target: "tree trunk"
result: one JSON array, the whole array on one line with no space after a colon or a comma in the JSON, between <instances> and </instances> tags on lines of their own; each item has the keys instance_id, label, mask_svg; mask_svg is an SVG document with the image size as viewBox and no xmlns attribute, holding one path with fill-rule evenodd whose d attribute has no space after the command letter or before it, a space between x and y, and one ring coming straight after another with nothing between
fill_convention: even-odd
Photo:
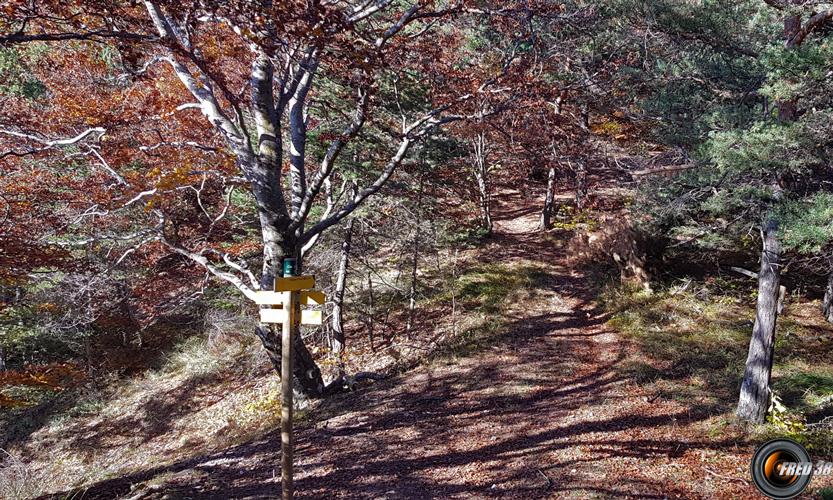
<instances>
[{"instance_id":1,"label":"tree trunk","mask_svg":"<svg viewBox=\"0 0 833 500\"><path fill-rule=\"evenodd\" d=\"M354 219L351 218L345 226L345 232L342 244L336 285L333 300L332 324L333 336L331 346L332 351L337 354L343 351L345 344L345 338L343 326L343 303L346 284L346 280L349 264L349 256L351 247L354 224Z\"/></svg>"},{"instance_id":2,"label":"tree trunk","mask_svg":"<svg viewBox=\"0 0 833 500\"><path fill-rule=\"evenodd\" d=\"M296 335L294 339L294 355L293 372L295 376L294 384L297 391L311 398L320 398L325 395L325 387L321 373L311 354L305 345L300 335ZM275 370L280 374L282 349L281 344L281 337L268 325L262 324L255 329L255 333L260 339Z\"/></svg>"},{"instance_id":3,"label":"tree trunk","mask_svg":"<svg viewBox=\"0 0 833 500\"><path fill-rule=\"evenodd\" d=\"M763 231L763 246L761 256L761 267L758 277L758 293L756 315L736 415L745 420L755 423L764 422L770 399L770 384L774 350L775 330L778 313L778 298L780 286L780 248L777 232L777 221L769 220Z\"/></svg>"},{"instance_id":4,"label":"tree trunk","mask_svg":"<svg viewBox=\"0 0 833 500\"><path fill-rule=\"evenodd\" d=\"M761 259L761 270L758 276L759 284L756 317L737 410L737 415L743 419L756 423L762 423L765 419L770 397L770 383L774 352L775 329L777 317L783 305L786 289L781 295L780 276L780 247L777 234L777 221L769 219L763 232L763 249ZM802 28L800 15L790 13L784 20L784 38L787 49L794 50L799 47L803 39L797 36ZM799 118L799 113L796 99L785 101L777 101L778 119L781 122L794 122ZM776 185L776 192L780 189Z\"/></svg>"},{"instance_id":5,"label":"tree trunk","mask_svg":"<svg viewBox=\"0 0 833 500\"><path fill-rule=\"evenodd\" d=\"M793 50L800 46L801 41L797 39L797 35L801 29L802 25L801 20L801 16L797 14L791 14L784 18L784 30L785 44L788 49ZM796 98L784 101L777 102L778 110L778 121L785 123L797 121L799 114Z\"/></svg>"},{"instance_id":6,"label":"tree trunk","mask_svg":"<svg viewBox=\"0 0 833 500\"><path fill-rule=\"evenodd\" d=\"M374 313L375 315L374 306L374 296L372 278L371 273L368 269L367 279L368 289L368 300L369 300L367 317L368 321L368 332L370 345L372 351L375 351L374 338Z\"/></svg>"},{"instance_id":7,"label":"tree trunk","mask_svg":"<svg viewBox=\"0 0 833 500\"><path fill-rule=\"evenodd\" d=\"M555 168L551 167L549 170L548 177L547 189L544 206L542 211L539 229L543 231L549 229L551 224L551 219L553 207L555 180Z\"/></svg>"},{"instance_id":8,"label":"tree trunk","mask_svg":"<svg viewBox=\"0 0 833 500\"><path fill-rule=\"evenodd\" d=\"M831 268L828 275L828 279L822 304L822 311L825 319L829 322L833 323L833 268Z\"/></svg>"},{"instance_id":9,"label":"tree trunk","mask_svg":"<svg viewBox=\"0 0 833 500\"><path fill-rule=\"evenodd\" d=\"M488 177L487 140L484 133L479 133L475 139L473 147L474 153L474 174L478 189L482 226L487 235L491 234L493 229L493 223L491 213L491 200Z\"/></svg>"},{"instance_id":10,"label":"tree trunk","mask_svg":"<svg viewBox=\"0 0 833 500\"><path fill-rule=\"evenodd\" d=\"M587 196L587 177L585 165L583 160L579 160L575 173L575 199L576 209L581 211L584 207Z\"/></svg>"},{"instance_id":11,"label":"tree trunk","mask_svg":"<svg viewBox=\"0 0 833 500\"><path fill-rule=\"evenodd\" d=\"M590 130L589 105L586 103L582 103L581 108L581 119L580 124L583 130Z\"/></svg>"},{"instance_id":12,"label":"tree trunk","mask_svg":"<svg viewBox=\"0 0 833 500\"><path fill-rule=\"evenodd\" d=\"M267 211L261 211L261 223L264 245L263 255L264 259L261 280L261 287L265 290L270 290L274 288L274 281L276 277L281 276L283 258L288 257L298 258L298 265L300 270L300 245L296 245L292 234L282 229L281 220L273 218L272 214ZM294 355L293 372L295 376L296 389L307 397L312 398L320 398L325 395L325 386L320 370L299 334L295 336L294 343ZM255 333L261 341L277 373L281 373L281 336L269 324L261 324L256 329Z\"/></svg>"},{"instance_id":13,"label":"tree trunk","mask_svg":"<svg viewBox=\"0 0 833 500\"><path fill-rule=\"evenodd\" d=\"M479 197L482 220L482 223L487 235L492 233L493 227L493 223L491 213L491 203L489 190L486 178L486 172L481 173L483 174L477 176L477 180L479 192Z\"/></svg>"},{"instance_id":14,"label":"tree trunk","mask_svg":"<svg viewBox=\"0 0 833 500\"><path fill-rule=\"evenodd\" d=\"M412 243L411 278L409 290L409 307L406 325L406 338L410 339L410 334L413 327L417 286L421 231L420 233L420 224L422 220L422 204L423 200L425 172L423 171L420 176L417 199L416 214L417 218Z\"/></svg>"}]
</instances>

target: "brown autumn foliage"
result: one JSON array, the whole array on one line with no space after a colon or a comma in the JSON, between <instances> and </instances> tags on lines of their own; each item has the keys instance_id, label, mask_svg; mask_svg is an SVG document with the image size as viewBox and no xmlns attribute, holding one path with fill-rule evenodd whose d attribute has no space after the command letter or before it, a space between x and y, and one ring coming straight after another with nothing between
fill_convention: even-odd
<instances>
[{"instance_id":1,"label":"brown autumn foliage","mask_svg":"<svg viewBox=\"0 0 833 500\"><path fill-rule=\"evenodd\" d=\"M18 191L14 218L5 220L9 237L0 258L16 261L14 275L31 278L33 271L65 270L59 256L96 272L131 271L121 280L126 300L139 325L166 309L163 304L200 288L208 275L232 284L246 296L271 284L285 256L301 257L317 244L320 234L341 221L383 188L401 164L410 162L413 148L445 125L545 102L556 89L536 79L551 58L526 47L534 37L534 18L558 14L560 7L547 3L466 3L418 2L405 7L392 3L359 3L352 9L338 3L304 2L50 2L11 2L0 14L0 43L12 50L49 47L27 61L27 69L43 86L43 99L4 95L0 131L0 162L12 194ZM299 368L307 393L320 396L324 383L301 342ZM484 32L494 43L486 50L460 57L471 33ZM270 328L257 330L276 364L279 357ZM343 189L352 178L360 187L351 199ZM40 217L25 204L34 203L49 213ZM27 219L37 220L36 230L24 229ZM442 23L454 19L455 30ZM180 272L190 262L193 272Z\"/></svg>"}]
</instances>

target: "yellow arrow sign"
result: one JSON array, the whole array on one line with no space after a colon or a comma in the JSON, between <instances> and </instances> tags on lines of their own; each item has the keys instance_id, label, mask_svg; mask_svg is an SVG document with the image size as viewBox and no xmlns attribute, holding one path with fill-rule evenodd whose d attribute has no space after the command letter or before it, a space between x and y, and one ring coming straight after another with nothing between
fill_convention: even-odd
<instances>
[{"instance_id":1,"label":"yellow arrow sign","mask_svg":"<svg viewBox=\"0 0 833 500\"><path fill-rule=\"evenodd\" d=\"M307 305L323 305L325 301L325 295L323 292L316 290L303 290L300 295L302 304Z\"/></svg>"},{"instance_id":2,"label":"yellow arrow sign","mask_svg":"<svg viewBox=\"0 0 833 500\"><path fill-rule=\"evenodd\" d=\"M279 292L296 291L313 288L315 284L314 276L298 276L296 277L280 277L275 279L274 291Z\"/></svg>"},{"instance_id":3,"label":"yellow arrow sign","mask_svg":"<svg viewBox=\"0 0 833 500\"><path fill-rule=\"evenodd\" d=\"M301 313L301 324L306 325L322 325L322 311L302 310Z\"/></svg>"}]
</instances>

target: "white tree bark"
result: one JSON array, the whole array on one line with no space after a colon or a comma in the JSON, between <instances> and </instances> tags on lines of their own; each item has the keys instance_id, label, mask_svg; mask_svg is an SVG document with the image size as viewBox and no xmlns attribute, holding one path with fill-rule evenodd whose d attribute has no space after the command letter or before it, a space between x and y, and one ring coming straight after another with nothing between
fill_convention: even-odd
<instances>
[{"instance_id":1,"label":"white tree bark","mask_svg":"<svg viewBox=\"0 0 833 500\"><path fill-rule=\"evenodd\" d=\"M551 219L553 208L556 172L554 167L550 167L548 174L547 191L546 193L544 206L542 210L539 229L543 231L549 229L551 225Z\"/></svg>"},{"instance_id":2,"label":"white tree bark","mask_svg":"<svg viewBox=\"0 0 833 500\"><path fill-rule=\"evenodd\" d=\"M343 310L347 278L349 267L349 260L351 248L354 225L354 219L350 218L345 225L344 236L341 247L338 272L333 299L332 324L333 336L331 347L332 351L337 354L341 353L344 349L346 342L344 331Z\"/></svg>"},{"instance_id":3,"label":"white tree bark","mask_svg":"<svg viewBox=\"0 0 833 500\"><path fill-rule=\"evenodd\" d=\"M482 131L477 134L472 142L473 172L478 189L478 197L482 228L485 230L486 234L491 234L493 228L493 224L491 212L491 196L489 178L488 149L488 142L485 132Z\"/></svg>"},{"instance_id":4,"label":"white tree bark","mask_svg":"<svg viewBox=\"0 0 833 500\"><path fill-rule=\"evenodd\" d=\"M70 33L25 34L26 25L14 36L0 38L3 43L20 43L29 41L94 40L118 39L148 44L153 52L137 72L151 75L148 69L157 63L165 63L190 95L186 101L176 107L178 113L198 108L233 156L253 195L261 230L263 267L257 284L251 284L253 273L224 255L221 263L211 259L203 251L194 251L164 239L164 226L157 236L143 239L161 241L177 253L206 268L211 274L232 284L248 298L259 288L270 289L285 257L301 258L314 245L322 232L340 222L385 185L409 153L410 148L437 127L469 117L455 113L454 108L485 92L496 95L506 89L492 90L496 78L483 83L475 92L467 93L420 114L413 114L403 121L389 159L376 178L336 204L328 195L326 212L318 221L307 221L314 205L320 203L322 190L327 192L338 170L340 153L362 130L372 111L370 95L390 69L384 58L387 43L415 23L439 19L448 14L466 10L460 2L433 11L430 2L367 1L329 4L328 9L344 8L345 25L338 27L368 46L359 77L351 80L355 94L354 110L338 136L331 141L316 172L307 172L307 119L322 54L329 54L327 43L346 43L332 34L295 36L278 30L269 16L271 1L250 5L253 20L259 8L263 22L238 27L236 19L223 18L217 10L189 12L187 20L166 10L168 4L142 0L155 34L138 34L107 29ZM191 39L195 23L226 23L252 53L247 97L227 87L228 76L210 60L202 56L197 40ZM323 392L320 374L314 365L304 365L306 359L312 360L301 344L297 374L308 394L319 395ZM42 149L84 143L91 137L101 137L104 129L91 129L68 139L49 139L35 135L25 138ZM88 151L119 184L127 184L97 148ZM281 354L269 328L258 332L274 362ZM154 195L157 189L146 189L124 204L123 209ZM286 154L290 164L288 188L284 191L282 165ZM83 216L113 212L92 207ZM179 141L180 145L204 149L194 141ZM10 135L26 133L13 128L0 131ZM157 145L142 145L148 155ZM22 155L30 151L12 151L1 154ZM158 143L177 143L163 138ZM284 151L284 139L288 142L288 151Z\"/></svg>"}]
</instances>

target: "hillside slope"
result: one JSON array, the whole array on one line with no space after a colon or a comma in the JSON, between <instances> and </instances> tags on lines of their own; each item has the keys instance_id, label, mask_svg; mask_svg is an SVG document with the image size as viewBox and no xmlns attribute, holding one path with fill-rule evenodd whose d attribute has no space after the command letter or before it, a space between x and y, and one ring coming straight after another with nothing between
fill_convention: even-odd
<instances>
[{"instance_id":1,"label":"hillside slope","mask_svg":"<svg viewBox=\"0 0 833 500\"><path fill-rule=\"evenodd\" d=\"M713 407L654 397L628 376L623 366L631 348L606 325L606 317L594 308L588 278L565 266L560 242L535 231L537 209L518 192L508 191L498 196L498 230L483 254L512 267L531 269L532 286L512 303L507 317L490 319L507 322L498 333L459 345L457 350L395 378L328 401L297 426L296 487L299 497L333 498L492 497L538 498L635 497L645 498L750 497L756 492L746 479L751 448L738 433L706 434L708 420L717 410ZM274 432L265 438L216 453L98 483L80 492L76 498L270 498L279 493L279 436Z\"/></svg>"}]
</instances>

